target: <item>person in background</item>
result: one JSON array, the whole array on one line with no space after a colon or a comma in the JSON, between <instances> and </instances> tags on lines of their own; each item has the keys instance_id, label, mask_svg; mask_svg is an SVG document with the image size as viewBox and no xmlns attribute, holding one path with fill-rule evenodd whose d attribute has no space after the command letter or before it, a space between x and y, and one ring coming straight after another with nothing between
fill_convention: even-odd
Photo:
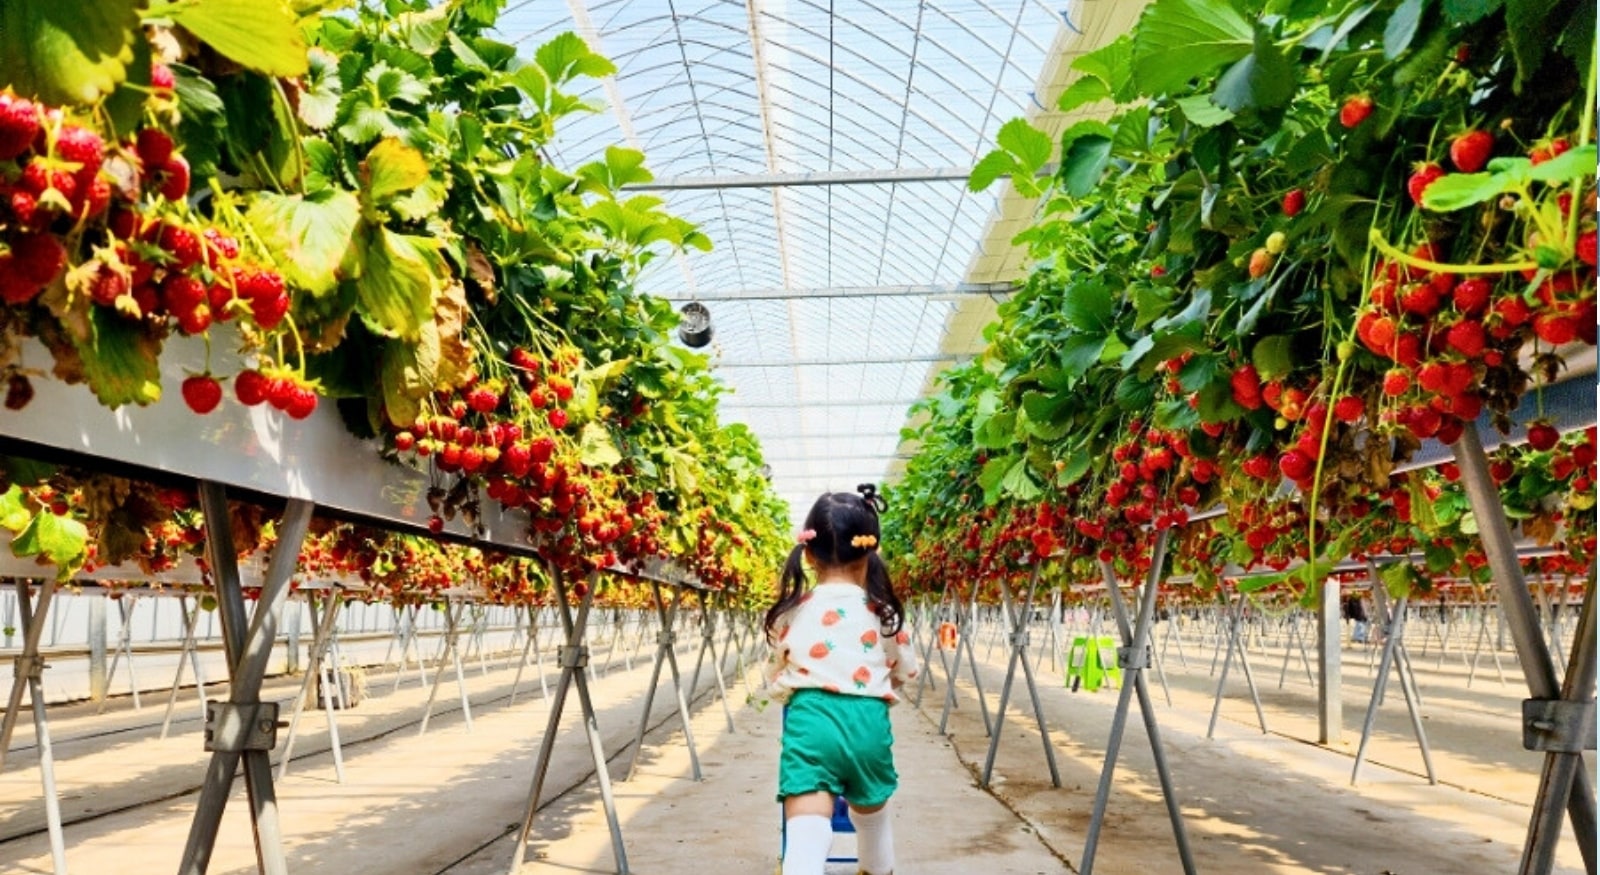
<instances>
[{"instance_id":1,"label":"person in background","mask_svg":"<svg viewBox=\"0 0 1600 875\"><path fill-rule=\"evenodd\" d=\"M1368 617L1361 596L1353 593L1346 599L1345 604L1344 617L1354 622L1352 640L1356 643L1367 643Z\"/></svg>"},{"instance_id":2,"label":"person in background","mask_svg":"<svg viewBox=\"0 0 1600 875\"><path fill-rule=\"evenodd\" d=\"M859 867L867 875L891 875L894 869L894 848L887 803L898 786L888 708L898 701L897 689L918 677L914 651L903 625L903 611L877 547L884 501L869 483L853 493L824 493L815 503L782 572L779 598L766 615L765 626L771 650L766 673L775 700L786 701L777 797L784 807L785 839L782 875L822 875L833 837L831 818L837 796L845 798L856 833ZM815 571L818 583L807 588L806 565Z\"/></svg>"}]
</instances>

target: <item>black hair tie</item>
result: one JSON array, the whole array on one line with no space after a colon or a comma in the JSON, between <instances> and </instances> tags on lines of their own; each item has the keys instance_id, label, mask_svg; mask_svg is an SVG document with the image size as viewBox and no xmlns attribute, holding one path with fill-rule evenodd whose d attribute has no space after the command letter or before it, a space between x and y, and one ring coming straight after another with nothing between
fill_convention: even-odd
<instances>
[{"instance_id":1,"label":"black hair tie","mask_svg":"<svg viewBox=\"0 0 1600 875\"><path fill-rule=\"evenodd\" d=\"M858 485L857 489L866 505L876 513L880 514L887 511L887 502L882 496L877 494L875 485L868 483Z\"/></svg>"}]
</instances>

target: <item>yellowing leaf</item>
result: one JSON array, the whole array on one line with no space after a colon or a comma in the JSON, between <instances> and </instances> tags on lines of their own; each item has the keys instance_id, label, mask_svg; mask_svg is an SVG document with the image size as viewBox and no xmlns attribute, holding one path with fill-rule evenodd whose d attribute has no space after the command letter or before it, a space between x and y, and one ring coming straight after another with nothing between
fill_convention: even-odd
<instances>
[{"instance_id":1,"label":"yellowing leaf","mask_svg":"<svg viewBox=\"0 0 1600 875\"><path fill-rule=\"evenodd\" d=\"M175 3L167 8L167 15L221 54L245 67L274 76L293 77L304 74L308 68L307 44L290 6L280 0L200 0L192 3Z\"/></svg>"},{"instance_id":2,"label":"yellowing leaf","mask_svg":"<svg viewBox=\"0 0 1600 875\"><path fill-rule=\"evenodd\" d=\"M592 467L610 467L620 462L623 458L603 425L591 421L583 427L580 434L580 460L584 465Z\"/></svg>"},{"instance_id":3,"label":"yellowing leaf","mask_svg":"<svg viewBox=\"0 0 1600 875\"><path fill-rule=\"evenodd\" d=\"M376 206L384 204L390 197L413 190L429 178L429 169L425 158L419 151L402 143L399 139L391 137L382 140L370 151L361 166L364 199L367 204Z\"/></svg>"},{"instance_id":4,"label":"yellowing leaf","mask_svg":"<svg viewBox=\"0 0 1600 875\"><path fill-rule=\"evenodd\" d=\"M416 341L423 326L431 320L440 278L445 269L433 239L399 234L384 228L362 224L357 234L357 244L360 248L360 275L357 281L357 311L374 331L387 336Z\"/></svg>"},{"instance_id":5,"label":"yellowing leaf","mask_svg":"<svg viewBox=\"0 0 1600 875\"><path fill-rule=\"evenodd\" d=\"M57 579L67 580L87 558L87 530L84 524L68 516L59 516L49 511L42 511L33 517L33 521L14 537L11 546L13 554L20 558L39 556L58 566Z\"/></svg>"}]
</instances>

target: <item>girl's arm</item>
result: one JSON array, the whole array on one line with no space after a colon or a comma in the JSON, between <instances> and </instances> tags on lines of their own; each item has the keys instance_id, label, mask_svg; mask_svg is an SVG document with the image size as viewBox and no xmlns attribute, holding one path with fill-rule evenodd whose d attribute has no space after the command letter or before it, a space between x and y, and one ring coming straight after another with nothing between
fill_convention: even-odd
<instances>
[{"instance_id":1,"label":"girl's arm","mask_svg":"<svg viewBox=\"0 0 1600 875\"><path fill-rule=\"evenodd\" d=\"M783 672L788 664L789 647L787 641L787 637L792 620L792 616L786 612L777 619L768 638L769 651L764 670L765 683L770 687Z\"/></svg>"},{"instance_id":2,"label":"girl's arm","mask_svg":"<svg viewBox=\"0 0 1600 875\"><path fill-rule=\"evenodd\" d=\"M915 647L911 644L909 630L903 627L901 631L893 636L883 636L884 650L889 665L891 686L896 689L918 678L919 669Z\"/></svg>"}]
</instances>

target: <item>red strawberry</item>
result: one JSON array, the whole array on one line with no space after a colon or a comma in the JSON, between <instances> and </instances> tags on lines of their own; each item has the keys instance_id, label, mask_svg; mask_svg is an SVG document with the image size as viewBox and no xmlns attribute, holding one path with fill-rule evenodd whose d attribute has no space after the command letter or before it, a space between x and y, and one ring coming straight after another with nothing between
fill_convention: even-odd
<instances>
[{"instance_id":1,"label":"red strawberry","mask_svg":"<svg viewBox=\"0 0 1600 875\"><path fill-rule=\"evenodd\" d=\"M118 297L128 292L130 285L126 276L107 265L101 263L89 284L89 292L92 300L97 304L104 306L112 306Z\"/></svg>"},{"instance_id":2,"label":"red strawberry","mask_svg":"<svg viewBox=\"0 0 1600 875\"><path fill-rule=\"evenodd\" d=\"M1461 134L1452 141L1450 147L1451 163L1459 170L1466 173L1475 173L1483 169L1493 152L1494 142L1493 134L1486 130L1474 129Z\"/></svg>"},{"instance_id":3,"label":"red strawberry","mask_svg":"<svg viewBox=\"0 0 1600 875\"><path fill-rule=\"evenodd\" d=\"M1409 374L1406 370L1399 368L1394 368L1386 372L1383 381L1383 392L1391 397L1403 394L1410 388L1411 379Z\"/></svg>"},{"instance_id":4,"label":"red strawberry","mask_svg":"<svg viewBox=\"0 0 1600 875\"><path fill-rule=\"evenodd\" d=\"M469 407L480 413L490 413L499 406L500 398L496 392L480 385L468 392L466 397Z\"/></svg>"},{"instance_id":5,"label":"red strawberry","mask_svg":"<svg viewBox=\"0 0 1600 875\"><path fill-rule=\"evenodd\" d=\"M1564 138L1555 138L1536 145L1529 153L1529 157L1532 164L1536 165L1560 156L1570 149L1570 143Z\"/></svg>"},{"instance_id":6,"label":"red strawberry","mask_svg":"<svg viewBox=\"0 0 1600 875\"><path fill-rule=\"evenodd\" d=\"M1446 174L1438 164L1429 162L1417 165L1407 182L1407 190L1413 203L1420 204L1425 190L1432 183Z\"/></svg>"},{"instance_id":7,"label":"red strawberry","mask_svg":"<svg viewBox=\"0 0 1600 875\"><path fill-rule=\"evenodd\" d=\"M1256 410L1262 406L1262 395L1259 374L1253 364L1245 364L1236 369L1230 377L1233 400L1248 410Z\"/></svg>"},{"instance_id":8,"label":"red strawberry","mask_svg":"<svg viewBox=\"0 0 1600 875\"><path fill-rule=\"evenodd\" d=\"M1306 194L1302 189L1296 188L1286 193L1282 201L1282 212L1287 217L1292 218L1298 215L1304 208L1306 201Z\"/></svg>"},{"instance_id":9,"label":"red strawberry","mask_svg":"<svg viewBox=\"0 0 1600 875\"><path fill-rule=\"evenodd\" d=\"M1401 306L1407 313L1427 318L1437 313L1441 300L1440 294L1429 283L1414 283L1406 287L1400 294L1399 299Z\"/></svg>"},{"instance_id":10,"label":"red strawberry","mask_svg":"<svg viewBox=\"0 0 1600 875\"><path fill-rule=\"evenodd\" d=\"M213 321L211 311L207 304L199 304L191 309L175 313L181 332L187 335L194 335L202 333L208 329Z\"/></svg>"},{"instance_id":11,"label":"red strawberry","mask_svg":"<svg viewBox=\"0 0 1600 875\"><path fill-rule=\"evenodd\" d=\"M1520 295L1509 295L1495 302L1493 309L1505 325L1515 328L1525 324L1532 316L1532 312Z\"/></svg>"},{"instance_id":12,"label":"red strawberry","mask_svg":"<svg viewBox=\"0 0 1600 875\"><path fill-rule=\"evenodd\" d=\"M1492 462L1489 467L1490 473L1493 480L1498 484L1503 484L1508 481L1514 475L1514 465L1510 460L1504 459L1499 459Z\"/></svg>"},{"instance_id":13,"label":"red strawberry","mask_svg":"<svg viewBox=\"0 0 1600 875\"><path fill-rule=\"evenodd\" d=\"M1454 305L1464 315L1477 315L1487 309L1491 293L1491 284L1482 278L1468 278L1455 285L1452 294Z\"/></svg>"},{"instance_id":14,"label":"red strawberry","mask_svg":"<svg viewBox=\"0 0 1600 875\"><path fill-rule=\"evenodd\" d=\"M57 277L66 265L67 255L65 247L56 236L47 232L23 234L12 242L13 269L23 278L41 287L47 285Z\"/></svg>"},{"instance_id":15,"label":"red strawberry","mask_svg":"<svg viewBox=\"0 0 1600 875\"><path fill-rule=\"evenodd\" d=\"M1347 395L1340 398L1335 404L1333 410L1335 417L1342 422L1349 424L1355 423L1364 415L1365 409L1364 403L1359 397L1352 395Z\"/></svg>"},{"instance_id":16,"label":"red strawberry","mask_svg":"<svg viewBox=\"0 0 1600 875\"><path fill-rule=\"evenodd\" d=\"M188 193L191 179L189 164L183 156L174 154L162 169L163 179L158 192L168 200L176 202L185 198Z\"/></svg>"},{"instance_id":17,"label":"red strawberry","mask_svg":"<svg viewBox=\"0 0 1600 875\"><path fill-rule=\"evenodd\" d=\"M234 379L235 393L239 401L247 406L254 406L264 402L267 398L269 380L258 371L253 369L248 369L240 372Z\"/></svg>"},{"instance_id":18,"label":"red strawberry","mask_svg":"<svg viewBox=\"0 0 1600 875\"><path fill-rule=\"evenodd\" d=\"M1369 345L1374 351L1386 354L1392 354L1397 332L1394 320L1387 316L1380 316L1372 322L1368 332L1370 341Z\"/></svg>"},{"instance_id":19,"label":"red strawberry","mask_svg":"<svg viewBox=\"0 0 1600 875\"><path fill-rule=\"evenodd\" d=\"M209 302L209 292L205 285L197 279L183 274L173 274L168 276L161 286L161 300L164 307L171 313L179 315L194 309L201 304Z\"/></svg>"},{"instance_id":20,"label":"red strawberry","mask_svg":"<svg viewBox=\"0 0 1600 875\"><path fill-rule=\"evenodd\" d=\"M1428 361L1418 369L1416 377L1418 385L1426 391L1436 393L1444 391L1449 379L1449 370L1444 363L1436 361Z\"/></svg>"},{"instance_id":21,"label":"red strawberry","mask_svg":"<svg viewBox=\"0 0 1600 875\"><path fill-rule=\"evenodd\" d=\"M0 94L0 160L13 160L28 150L39 132L40 111L38 106L29 100L9 94Z\"/></svg>"},{"instance_id":22,"label":"red strawberry","mask_svg":"<svg viewBox=\"0 0 1600 875\"><path fill-rule=\"evenodd\" d=\"M154 62L151 69L150 84L153 91L160 95L170 95L175 88L175 79L172 70L162 62Z\"/></svg>"},{"instance_id":23,"label":"red strawberry","mask_svg":"<svg viewBox=\"0 0 1600 875\"><path fill-rule=\"evenodd\" d=\"M250 307L254 319L259 327L267 331L271 331L279 325L289 309L289 297L285 294L280 294L274 298L266 299L257 299L251 302Z\"/></svg>"},{"instance_id":24,"label":"red strawberry","mask_svg":"<svg viewBox=\"0 0 1600 875\"><path fill-rule=\"evenodd\" d=\"M415 435L409 431L401 431L396 434L394 438L394 442L396 449L402 452L410 451L415 446L416 440Z\"/></svg>"},{"instance_id":25,"label":"red strawberry","mask_svg":"<svg viewBox=\"0 0 1600 875\"><path fill-rule=\"evenodd\" d=\"M554 428L558 430L563 429L567 426L569 419L566 411L558 408L550 411L548 415L549 424Z\"/></svg>"},{"instance_id":26,"label":"red strawberry","mask_svg":"<svg viewBox=\"0 0 1600 875\"><path fill-rule=\"evenodd\" d=\"M158 244L172 259L172 267L179 271L184 271L200 263L203 255L199 239L194 232L180 225L167 224L160 227L157 239Z\"/></svg>"},{"instance_id":27,"label":"red strawberry","mask_svg":"<svg viewBox=\"0 0 1600 875\"><path fill-rule=\"evenodd\" d=\"M1247 475L1256 479L1265 479L1270 475L1272 468L1272 459L1265 455L1256 455L1247 459L1241 464L1241 468Z\"/></svg>"},{"instance_id":28,"label":"red strawberry","mask_svg":"<svg viewBox=\"0 0 1600 875\"><path fill-rule=\"evenodd\" d=\"M1450 327L1446 335L1446 343L1453 349L1469 360L1480 358L1486 342L1486 333L1482 323L1471 319L1463 319Z\"/></svg>"},{"instance_id":29,"label":"red strawberry","mask_svg":"<svg viewBox=\"0 0 1600 875\"><path fill-rule=\"evenodd\" d=\"M1550 345L1557 346L1572 342L1578 338L1578 329L1576 320L1566 312L1561 311L1542 312L1533 318L1534 332L1539 338Z\"/></svg>"},{"instance_id":30,"label":"red strawberry","mask_svg":"<svg viewBox=\"0 0 1600 875\"><path fill-rule=\"evenodd\" d=\"M1348 97L1340 108L1339 114L1340 124L1347 129L1354 128L1367 119L1372 113L1374 106L1372 99L1365 94Z\"/></svg>"},{"instance_id":31,"label":"red strawberry","mask_svg":"<svg viewBox=\"0 0 1600 875\"><path fill-rule=\"evenodd\" d=\"M428 527L429 531L435 534L441 533L444 528L444 520L436 514L431 516L428 522Z\"/></svg>"},{"instance_id":32,"label":"red strawberry","mask_svg":"<svg viewBox=\"0 0 1600 875\"><path fill-rule=\"evenodd\" d=\"M275 408L286 411L294 402L297 394L298 386L294 380L286 377L278 377L270 380L267 385L266 400Z\"/></svg>"},{"instance_id":33,"label":"red strawberry","mask_svg":"<svg viewBox=\"0 0 1600 875\"><path fill-rule=\"evenodd\" d=\"M1596 267L1597 251L1597 238L1596 231L1592 229L1580 233L1577 239L1575 249L1578 260L1591 267Z\"/></svg>"},{"instance_id":34,"label":"red strawberry","mask_svg":"<svg viewBox=\"0 0 1600 875\"><path fill-rule=\"evenodd\" d=\"M1298 481L1304 480L1313 476L1315 465L1314 460L1301 451L1297 449L1289 451L1281 456L1278 463L1279 470L1287 479Z\"/></svg>"},{"instance_id":35,"label":"red strawberry","mask_svg":"<svg viewBox=\"0 0 1600 875\"><path fill-rule=\"evenodd\" d=\"M530 445L530 450L533 462L541 465L549 461L553 455L556 445L554 439L548 436L542 436L532 441Z\"/></svg>"},{"instance_id":36,"label":"red strawberry","mask_svg":"<svg viewBox=\"0 0 1600 875\"><path fill-rule=\"evenodd\" d=\"M135 151L147 172L153 173L164 169L172 157L174 146L172 139L167 133L155 128L144 128L137 133Z\"/></svg>"},{"instance_id":37,"label":"red strawberry","mask_svg":"<svg viewBox=\"0 0 1600 875\"><path fill-rule=\"evenodd\" d=\"M43 286L23 277L17 268L12 255L0 255L0 300L7 304L18 306L29 303L43 290Z\"/></svg>"},{"instance_id":38,"label":"red strawberry","mask_svg":"<svg viewBox=\"0 0 1600 875\"><path fill-rule=\"evenodd\" d=\"M1539 451L1546 451L1554 447L1560 439L1559 431L1551 424L1541 421L1536 421L1527 427L1527 438L1530 446Z\"/></svg>"},{"instance_id":39,"label":"red strawberry","mask_svg":"<svg viewBox=\"0 0 1600 875\"><path fill-rule=\"evenodd\" d=\"M59 159L79 165L81 172L90 177L97 173L103 160L104 144L100 137L91 130L72 124L66 124L61 127L56 144L56 154Z\"/></svg>"},{"instance_id":40,"label":"red strawberry","mask_svg":"<svg viewBox=\"0 0 1600 875\"><path fill-rule=\"evenodd\" d=\"M318 397L312 389L303 385L295 387L294 394L284 411L293 419L302 420L308 417L315 409L318 403Z\"/></svg>"},{"instance_id":41,"label":"red strawberry","mask_svg":"<svg viewBox=\"0 0 1600 875\"><path fill-rule=\"evenodd\" d=\"M197 414L207 414L216 408L221 402L223 393L222 388L218 381L210 374L190 376L181 384L181 391L186 404Z\"/></svg>"}]
</instances>

